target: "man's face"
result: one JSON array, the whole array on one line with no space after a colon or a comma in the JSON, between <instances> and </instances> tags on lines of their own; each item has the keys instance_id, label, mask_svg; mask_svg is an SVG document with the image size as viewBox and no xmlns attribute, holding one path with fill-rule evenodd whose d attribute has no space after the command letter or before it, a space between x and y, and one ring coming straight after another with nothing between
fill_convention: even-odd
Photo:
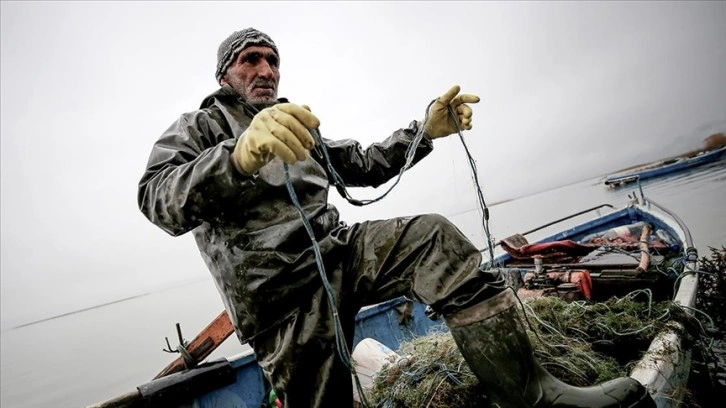
<instances>
[{"instance_id":1,"label":"man's face","mask_svg":"<svg viewBox=\"0 0 726 408\"><path fill-rule=\"evenodd\" d=\"M279 70L279 59L276 53L271 48L263 46L251 46L241 51L228 69L221 81L222 84L228 84L237 91L244 100L254 106L265 106L273 104L277 101L277 91L280 77Z\"/></svg>"}]
</instances>

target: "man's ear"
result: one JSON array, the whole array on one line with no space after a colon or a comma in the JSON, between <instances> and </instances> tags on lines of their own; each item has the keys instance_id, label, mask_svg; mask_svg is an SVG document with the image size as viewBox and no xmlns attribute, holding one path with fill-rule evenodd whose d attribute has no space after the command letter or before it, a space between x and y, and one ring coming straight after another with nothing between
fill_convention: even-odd
<instances>
[{"instance_id":1,"label":"man's ear","mask_svg":"<svg viewBox=\"0 0 726 408\"><path fill-rule=\"evenodd\" d=\"M226 72L223 77L222 77L220 81L220 85L224 85L228 84L227 78L228 74Z\"/></svg>"}]
</instances>

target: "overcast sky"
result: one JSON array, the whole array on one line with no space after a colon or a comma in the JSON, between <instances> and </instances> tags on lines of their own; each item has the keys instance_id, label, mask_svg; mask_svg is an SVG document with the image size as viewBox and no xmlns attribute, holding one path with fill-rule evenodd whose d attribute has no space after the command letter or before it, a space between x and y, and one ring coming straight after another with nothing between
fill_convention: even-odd
<instances>
[{"instance_id":1,"label":"overcast sky","mask_svg":"<svg viewBox=\"0 0 726 408\"><path fill-rule=\"evenodd\" d=\"M353 138L366 145L423 116L426 105L455 83L483 99L474 108L474 129L465 135L477 163L485 197L489 203L596 176L696 146L712 132L726 130L726 2L507 2L375 2L367 3L243 2L1 2L1 255L1 315L4 328L208 275L191 235L173 239L145 219L136 205L137 185L154 141L182 113L196 109L203 98L218 88L214 76L217 46L229 33L252 25L272 36L281 53L281 96L309 105L320 119L322 135L332 139ZM374 206L356 210L330 192L348 222L433 211L447 215L475 209L470 174L459 140L436 140L434 152L408 174L390 196ZM370 198L381 191L352 191L357 197Z\"/></svg>"}]
</instances>

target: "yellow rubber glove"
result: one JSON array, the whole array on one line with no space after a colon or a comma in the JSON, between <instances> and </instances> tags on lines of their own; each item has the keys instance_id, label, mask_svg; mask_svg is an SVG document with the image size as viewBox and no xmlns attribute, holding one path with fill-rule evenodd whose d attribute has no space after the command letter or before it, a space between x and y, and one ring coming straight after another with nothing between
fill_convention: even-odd
<instances>
[{"instance_id":1,"label":"yellow rubber glove","mask_svg":"<svg viewBox=\"0 0 726 408\"><path fill-rule=\"evenodd\" d=\"M252 175L276 156L289 165L306 159L315 144L314 140L307 128L317 129L320 124L319 119L310 112L308 107L303 107L290 103L283 103L265 109L256 114L248 128L238 140L232 155L232 159L241 174Z\"/></svg>"},{"instance_id":2,"label":"yellow rubber glove","mask_svg":"<svg viewBox=\"0 0 726 408\"><path fill-rule=\"evenodd\" d=\"M431 139L447 136L457 132L457 128L448 111L448 106L451 106L456 114L460 129L469 131L472 127L472 118L473 110L466 104L479 102L480 98L477 95L465 94L458 95L460 91L460 87L456 85L451 88L434 102L430 108L428 119L424 125L424 129Z\"/></svg>"}]
</instances>

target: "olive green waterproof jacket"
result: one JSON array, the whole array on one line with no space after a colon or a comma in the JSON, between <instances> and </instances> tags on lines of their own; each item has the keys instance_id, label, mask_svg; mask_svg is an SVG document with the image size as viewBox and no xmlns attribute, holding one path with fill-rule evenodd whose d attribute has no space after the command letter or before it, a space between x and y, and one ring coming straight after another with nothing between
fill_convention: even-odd
<instances>
[{"instance_id":1,"label":"olive green waterproof jacket","mask_svg":"<svg viewBox=\"0 0 726 408\"><path fill-rule=\"evenodd\" d=\"M289 195L282 161L276 158L252 176L243 176L234 169L230 156L238 139L250 124L256 110L242 100L232 88L225 86L204 99L199 110L184 114L168 128L153 146L146 170L139 183L138 204L143 214L152 222L171 235L178 236L191 230L236 328L240 341L245 342L296 311L296 300L311 293L322 285L312 254L311 243L300 216ZM415 120L406 128L398 130L382 142L363 149L359 143L349 139L337 141L323 139L332 164L347 186L376 187L397 176L404 164L406 151L421 125ZM316 146L307 160L288 167L294 189L319 241L337 229L345 228L335 207L328 203L328 192L331 185L320 146ZM424 136L415 153L414 164L433 149L429 138ZM323 256L332 248L321 244Z\"/></svg>"}]
</instances>

